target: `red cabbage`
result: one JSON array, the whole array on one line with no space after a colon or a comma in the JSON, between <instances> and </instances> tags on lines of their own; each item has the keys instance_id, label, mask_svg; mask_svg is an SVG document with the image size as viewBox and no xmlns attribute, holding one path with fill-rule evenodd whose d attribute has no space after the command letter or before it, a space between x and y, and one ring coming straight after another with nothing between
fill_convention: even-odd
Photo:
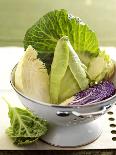
<instances>
[{"instance_id":1,"label":"red cabbage","mask_svg":"<svg viewBox=\"0 0 116 155\"><path fill-rule=\"evenodd\" d=\"M76 105L74 106L78 105L91 104L96 102L101 101L110 97L115 94L115 88L112 82L108 81L104 81L100 83L88 88L89 89L87 89L76 94L74 100L68 105Z\"/></svg>"}]
</instances>

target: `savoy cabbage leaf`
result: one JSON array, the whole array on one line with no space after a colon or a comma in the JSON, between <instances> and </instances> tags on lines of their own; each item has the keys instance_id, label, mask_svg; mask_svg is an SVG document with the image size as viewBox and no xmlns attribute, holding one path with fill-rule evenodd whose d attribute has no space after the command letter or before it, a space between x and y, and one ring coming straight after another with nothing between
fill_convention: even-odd
<instances>
[{"instance_id":1,"label":"savoy cabbage leaf","mask_svg":"<svg viewBox=\"0 0 116 155\"><path fill-rule=\"evenodd\" d=\"M52 59L56 44L59 39L64 36L68 36L71 43L71 44L76 52L81 53L85 52L88 53L93 56L97 56L99 52L98 40L95 34L79 17L75 17L67 12L67 10L62 9L60 10L56 10L49 12L39 19L33 26L28 29L25 35L24 40L24 45L25 49L29 46L27 45L31 45L39 52L39 56L46 64L47 68L50 68L51 62L52 64ZM50 60L47 61L46 57L49 57L50 54Z\"/></svg>"},{"instance_id":2,"label":"savoy cabbage leaf","mask_svg":"<svg viewBox=\"0 0 116 155\"><path fill-rule=\"evenodd\" d=\"M16 107L11 107L7 100L4 97L5 102L7 102L9 107L9 111L8 114L10 119L10 123L11 125L7 130L7 134L13 139L13 143L17 145L21 145L28 144L32 143L36 141L43 135L47 132L47 121L44 120L40 118L31 112L29 110Z\"/></svg>"}]
</instances>

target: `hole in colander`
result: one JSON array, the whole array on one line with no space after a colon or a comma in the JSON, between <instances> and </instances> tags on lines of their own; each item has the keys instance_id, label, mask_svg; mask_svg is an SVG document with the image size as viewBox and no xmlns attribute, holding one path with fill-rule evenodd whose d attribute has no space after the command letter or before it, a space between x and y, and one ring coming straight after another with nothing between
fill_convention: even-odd
<instances>
[{"instance_id":1,"label":"hole in colander","mask_svg":"<svg viewBox=\"0 0 116 155\"><path fill-rule=\"evenodd\" d=\"M110 127L116 127L116 124L110 124Z\"/></svg>"},{"instance_id":2,"label":"hole in colander","mask_svg":"<svg viewBox=\"0 0 116 155\"><path fill-rule=\"evenodd\" d=\"M112 130L111 132L112 134L116 134L116 130Z\"/></svg>"},{"instance_id":3,"label":"hole in colander","mask_svg":"<svg viewBox=\"0 0 116 155\"><path fill-rule=\"evenodd\" d=\"M112 140L115 141L116 141L116 137L113 137Z\"/></svg>"},{"instance_id":4,"label":"hole in colander","mask_svg":"<svg viewBox=\"0 0 116 155\"><path fill-rule=\"evenodd\" d=\"M79 118L84 119L84 116L79 116Z\"/></svg>"},{"instance_id":5,"label":"hole in colander","mask_svg":"<svg viewBox=\"0 0 116 155\"><path fill-rule=\"evenodd\" d=\"M114 112L111 111L107 112L107 114L112 115L113 113Z\"/></svg>"},{"instance_id":6,"label":"hole in colander","mask_svg":"<svg viewBox=\"0 0 116 155\"><path fill-rule=\"evenodd\" d=\"M109 119L110 121L114 121L115 119L111 117Z\"/></svg>"},{"instance_id":7,"label":"hole in colander","mask_svg":"<svg viewBox=\"0 0 116 155\"><path fill-rule=\"evenodd\" d=\"M74 118L73 121L77 121L77 118Z\"/></svg>"}]
</instances>

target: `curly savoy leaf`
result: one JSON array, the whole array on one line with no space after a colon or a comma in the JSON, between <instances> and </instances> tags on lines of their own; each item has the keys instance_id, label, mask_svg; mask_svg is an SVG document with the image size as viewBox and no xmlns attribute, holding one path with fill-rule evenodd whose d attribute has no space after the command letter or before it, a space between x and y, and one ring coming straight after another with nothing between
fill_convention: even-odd
<instances>
[{"instance_id":1,"label":"curly savoy leaf","mask_svg":"<svg viewBox=\"0 0 116 155\"><path fill-rule=\"evenodd\" d=\"M60 10L56 10L49 12L39 19L33 26L28 29L25 35L24 41L24 45L25 49L29 46L27 45L31 45L39 52L42 59L46 64L47 67L49 68L52 62L52 60L47 62L44 58L44 54L42 55L40 54L45 53L46 56L46 50L48 54L47 56L49 57L49 54L53 56L54 51L58 40L62 37L64 36L68 36L72 46L77 53L89 53L90 55L97 56L99 52L98 40L95 34L80 18L72 16L72 15L67 12L67 10L62 9Z\"/></svg>"},{"instance_id":2,"label":"curly savoy leaf","mask_svg":"<svg viewBox=\"0 0 116 155\"><path fill-rule=\"evenodd\" d=\"M43 135L47 132L47 121L44 120L35 115L26 109L16 108L18 107L13 107L9 106L9 111L8 116L9 114L10 122L11 126L7 129L7 133L13 140L14 144L21 145L25 144L29 144L37 140Z\"/></svg>"}]
</instances>

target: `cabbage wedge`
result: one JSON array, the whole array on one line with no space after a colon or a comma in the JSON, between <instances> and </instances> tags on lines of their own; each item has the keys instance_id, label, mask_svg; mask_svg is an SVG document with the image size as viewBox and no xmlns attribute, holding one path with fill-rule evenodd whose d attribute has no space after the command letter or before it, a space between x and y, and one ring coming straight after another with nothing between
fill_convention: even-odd
<instances>
[{"instance_id":1,"label":"cabbage wedge","mask_svg":"<svg viewBox=\"0 0 116 155\"><path fill-rule=\"evenodd\" d=\"M86 74L86 66L82 63L77 54L74 50L67 36L63 36L62 38L58 40L54 53L54 56L53 61L51 66L50 81L50 95L51 103L59 104L65 100L81 90L88 88L89 84L89 81Z\"/></svg>"},{"instance_id":2,"label":"cabbage wedge","mask_svg":"<svg viewBox=\"0 0 116 155\"><path fill-rule=\"evenodd\" d=\"M16 68L15 75L15 87L22 93L27 96L31 97L31 98L36 100L45 102L49 103L50 102L49 89L49 77L47 71L43 62L38 59L37 58L37 52L31 47L33 46L28 46L28 47L23 56L19 62Z\"/></svg>"}]
</instances>

